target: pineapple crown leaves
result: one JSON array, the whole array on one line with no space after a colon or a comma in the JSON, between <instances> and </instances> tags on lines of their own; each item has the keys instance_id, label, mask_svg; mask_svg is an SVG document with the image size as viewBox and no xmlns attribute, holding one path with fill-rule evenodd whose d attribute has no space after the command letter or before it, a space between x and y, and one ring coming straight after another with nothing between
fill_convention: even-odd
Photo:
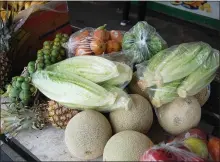
<instances>
[{"instance_id":1,"label":"pineapple crown leaves","mask_svg":"<svg viewBox=\"0 0 220 162\"><path fill-rule=\"evenodd\" d=\"M1 109L1 133L14 135L18 133L17 132L23 129L28 128L32 121L32 117L30 111L31 110L25 109L17 110L10 108L11 106L6 109Z\"/></svg>"},{"instance_id":2,"label":"pineapple crown leaves","mask_svg":"<svg viewBox=\"0 0 220 162\"><path fill-rule=\"evenodd\" d=\"M13 25L14 13L12 9L10 13L7 5L6 14L6 19L5 23L2 17L0 17L0 51L5 52L7 52L10 48L10 44L9 42L11 38L11 34L13 33Z\"/></svg>"},{"instance_id":3,"label":"pineapple crown leaves","mask_svg":"<svg viewBox=\"0 0 220 162\"><path fill-rule=\"evenodd\" d=\"M13 137L17 135L17 133L21 131L21 130L30 129L43 129L46 125L44 124L47 124L44 114L46 113L42 111L42 107L46 106L45 105L45 104L37 102L34 105L30 106L24 106L23 104L19 103L14 103L8 102L10 103L1 103L3 104L7 107L5 108L1 108L1 129L0 127L1 132L0 133L8 135L9 137Z\"/></svg>"},{"instance_id":4,"label":"pineapple crown leaves","mask_svg":"<svg viewBox=\"0 0 220 162\"><path fill-rule=\"evenodd\" d=\"M13 8L9 10L8 8L8 4L7 3L6 10L6 14L3 18L1 14L0 21L0 52L8 52L10 48L10 41L12 36L11 35L15 33L23 24L25 22L22 17L19 21L14 19L15 17L15 9ZM26 18L27 20L27 17Z\"/></svg>"}]
</instances>

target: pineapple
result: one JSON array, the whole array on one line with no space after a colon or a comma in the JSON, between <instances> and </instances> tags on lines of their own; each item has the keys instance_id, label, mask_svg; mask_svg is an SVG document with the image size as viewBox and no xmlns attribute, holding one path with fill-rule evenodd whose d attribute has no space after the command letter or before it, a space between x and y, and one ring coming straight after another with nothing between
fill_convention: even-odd
<instances>
[{"instance_id":1,"label":"pineapple","mask_svg":"<svg viewBox=\"0 0 220 162\"><path fill-rule=\"evenodd\" d=\"M64 129L71 118L76 115L78 111L73 109L69 109L61 105L54 101L48 101L48 103L42 103L38 105L35 105L30 108L26 107L24 107L21 105L17 105L14 103L10 104L5 110L5 108L1 108L1 133L8 134L12 136L15 136L18 131L25 129L36 129L40 130L47 126L48 124L52 124L54 126L58 128Z\"/></svg>"},{"instance_id":2,"label":"pineapple","mask_svg":"<svg viewBox=\"0 0 220 162\"><path fill-rule=\"evenodd\" d=\"M11 63L9 59L7 54L10 49L10 45L11 35L12 35L14 30L13 23L13 13L11 10L10 16L7 16L9 13L7 9L6 17L2 17L2 15L1 14L0 21L0 89L1 91L4 87L9 78L9 77L11 70Z\"/></svg>"},{"instance_id":3,"label":"pineapple","mask_svg":"<svg viewBox=\"0 0 220 162\"><path fill-rule=\"evenodd\" d=\"M64 106L58 104L58 103L54 101L50 101L49 100L47 109L49 113L49 122L54 126L59 128L63 128L62 129L66 127L70 119L78 113L78 111L64 107Z\"/></svg>"},{"instance_id":4,"label":"pineapple","mask_svg":"<svg viewBox=\"0 0 220 162\"><path fill-rule=\"evenodd\" d=\"M11 71L11 63L7 56L7 53L5 52L0 52L0 89L1 91L9 80L10 75Z\"/></svg>"}]
</instances>

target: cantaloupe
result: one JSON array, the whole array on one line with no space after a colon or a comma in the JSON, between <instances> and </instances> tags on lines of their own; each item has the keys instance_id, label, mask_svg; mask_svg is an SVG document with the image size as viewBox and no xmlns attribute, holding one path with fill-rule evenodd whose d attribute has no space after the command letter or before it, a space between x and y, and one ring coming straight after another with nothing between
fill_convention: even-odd
<instances>
[{"instance_id":1,"label":"cantaloupe","mask_svg":"<svg viewBox=\"0 0 220 162\"><path fill-rule=\"evenodd\" d=\"M198 101L199 102L201 107L208 101L210 94L210 86L208 86L206 87L199 92L199 93L194 96Z\"/></svg>"},{"instance_id":2,"label":"cantaloupe","mask_svg":"<svg viewBox=\"0 0 220 162\"><path fill-rule=\"evenodd\" d=\"M159 123L165 131L166 131L171 134L176 135L184 132L190 129L191 128L195 127L199 124L201 117L201 108L199 103L195 97L189 97L187 98L178 98L176 99L172 102L162 106L160 108L156 109L156 113L158 118Z\"/></svg>"},{"instance_id":3,"label":"cantaloupe","mask_svg":"<svg viewBox=\"0 0 220 162\"><path fill-rule=\"evenodd\" d=\"M107 119L106 120L105 116L98 112L93 110L87 110L79 113L72 118L69 122L66 128L65 133L65 143L68 149L72 155L80 159L89 160L94 159L102 155L105 145L112 135L112 131L111 126Z\"/></svg>"},{"instance_id":4,"label":"cantaloupe","mask_svg":"<svg viewBox=\"0 0 220 162\"><path fill-rule=\"evenodd\" d=\"M130 93L134 94L138 94L149 100L150 99L148 93L146 91L142 91L138 84L138 80L137 73L138 72L133 73L132 79L128 86L128 89Z\"/></svg>"},{"instance_id":5,"label":"cantaloupe","mask_svg":"<svg viewBox=\"0 0 220 162\"><path fill-rule=\"evenodd\" d=\"M133 102L133 105L130 110L126 110L120 109L114 111L110 113L109 118L111 124L114 132L117 133L126 130L132 130L140 132L146 134L150 128L153 122L153 113L152 108L148 100L141 96L137 94L132 94L130 95Z\"/></svg>"},{"instance_id":6,"label":"cantaloupe","mask_svg":"<svg viewBox=\"0 0 220 162\"><path fill-rule=\"evenodd\" d=\"M146 150L153 146L153 142L145 135L141 133L135 131L127 130L128 131L123 131L118 133L111 137L109 141L107 143L104 149L103 157L103 161L139 161L140 157L143 155Z\"/></svg>"}]
</instances>

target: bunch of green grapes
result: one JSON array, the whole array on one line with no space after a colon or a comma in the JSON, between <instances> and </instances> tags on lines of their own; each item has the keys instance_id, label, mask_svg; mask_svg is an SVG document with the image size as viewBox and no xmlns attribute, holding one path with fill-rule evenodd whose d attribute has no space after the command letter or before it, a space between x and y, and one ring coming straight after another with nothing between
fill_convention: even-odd
<instances>
[{"instance_id":1,"label":"bunch of green grapes","mask_svg":"<svg viewBox=\"0 0 220 162\"><path fill-rule=\"evenodd\" d=\"M45 41L43 44L43 48L37 51L37 59L36 61L32 61L28 63L28 70L29 74L33 74L36 70L41 70L52 64L56 63L63 60L66 57L65 50L62 46L63 43L67 42L69 38L67 34L64 34L58 33L53 41Z\"/></svg>"},{"instance_id":2,"label":"bunch of green grapes","mask_svg":"<svg viewBox=\"0 0 220 162\"><path fill-rule=\"evenodd\" d=\"M31 100L33 95L35 94L36 90L36 89L31 83L31 81L29 77L19 76L17 76L12 78L12 81L10 85L8 85L7 92L9 97L12 103L13 102L20 102L24 104L24 105L28 105L29 104Z\"/></svg>"}]
</instances>

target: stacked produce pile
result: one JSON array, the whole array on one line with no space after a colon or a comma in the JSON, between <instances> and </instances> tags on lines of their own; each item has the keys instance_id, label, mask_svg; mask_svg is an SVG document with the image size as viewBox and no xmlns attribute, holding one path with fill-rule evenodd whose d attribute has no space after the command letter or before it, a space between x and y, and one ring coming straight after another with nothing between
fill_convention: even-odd
<instances>
[{"instance_id":1,"label":"stacked produce pile","mask_svg":"<svg viewBox=\"0 0 220 162\"><path fill-rule=\"evenodd\" d=\"M9 97L10 101L7 109L1 109L1 131L6 134L11 135L28 128L42 129L50 123L54 126L65 129L64 140L69 152L78 159L91 160L103 155L103 161L164 161L168 160L179 161L204 161L210 158L219 160L219 146L215 145L220 140L213 137L209 138L200 130L194 128L199 124L201 117L201 108L207 100L209 95L209 84L214 79L216 70L219 66L219 52L203 42L184 43L170 48L164 49L167 45L154 28L145 22L139 22L129 31L120 36L120 40L110 36L104 26L97 29L86 29L73 34L70 38L64 34L57 34L55 39L51 42L47 41L43 43L43 48L38 51L36 61L30 61L21 76L14 77L7 87L7 92L3 95ZM157 119L162 128L171 135L175 135L172 139L156 146L147 135L153 123L153 110L155 110ZM104 45L110 41L121 43L122 51L105 55L107 52ZM90 45L101 41L98 52ZM62 46L66 47L69 58L65 59L66 54ZM133 73L133 64L137 64L137 72ZM129 94L126 90L127 84L129 91L134 94ZM87 47L90 37L92 40ZM80 55L78 51L83 51Z\"/></svg>"}]
</instances>

